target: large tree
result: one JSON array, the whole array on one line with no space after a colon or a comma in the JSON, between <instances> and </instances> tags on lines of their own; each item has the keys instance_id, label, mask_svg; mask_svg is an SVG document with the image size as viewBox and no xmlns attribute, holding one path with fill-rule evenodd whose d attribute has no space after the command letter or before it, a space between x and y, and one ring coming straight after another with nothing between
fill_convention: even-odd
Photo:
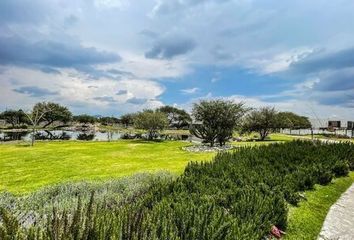
<instances>
[{"instance_id":1,"label":"large tree","mask_svg":"<svg viewBox=\"0 0 354 240\"><path fill-rule=\"evenodd\" d=\"M180 129L183 128L188 127L192 120L191 117L185 110L170 106L162 106L157 110L166 114L168 119L169 127Z\"/></svg>"},{"instance_id":2,"label":"large tree","mask_svg":"<svg viewBox=\"0 0 354 240\"><path fill-rule=\"evenodd\" d=\"M125 114L120 117L120 122L126 127L133 125L134 123L135 114L129 113L131 114Z\"/></svg>"},{"instance_id":3,"label":"large tree","mask_svg":"<svg viewBox=\"0 0 354 240\"><path fill-rule=\"evenodd\" d=\"M268 134L275 130L278 126L278 118L277 113L275 109L271 107L264 107L257 110L252 111L245 117L242 129L245 132L258 132L262 141L268 136Z\"/></svg>"},{"instance_id":4,"label":"large tree","mask_svg":"<svg viewBox=\"0 0 354 240\"><path fill-rule=\"evenodd\" d=\"M279 112L277 116L278 118L278 126L279 128L298 129L305 129L310 128L312 127L311 123L307 117L298 115L294 113L290 112Z\"/></svg>"},{"instance_id":5,"label":"large tree","mask_svg":"<svg viewBox=\"0 0 354 240\"><path fill-rule=\"evenodd\" d=\"M151 140L157 137L159 131L163 130L167 127L168 123L168 120L166 114L162 113L163 112L149 110L145 110L142 112L140 112L135 115L134 120L134 126L138 129L142 129L146 130L148 135L148 139Z\"/></svg>"},{"instance_id":6,"label":"large tree","mask_svg":"<svg viewBox=\"0 0 354 240\"><path fill-rule=\"evenodd\" d=\"M40 122L42 121L44 116L48 113L51 112L51 109L49 105L45 105L42 107L38 107L34 106L32 110L33 111L27 112L29 113L24 112L24 113L27 117L31 125L32 131L32 137L31 146L33 146L35 141L36 131L38 127Z\"/></svg>"},{"instance_id":7,"label":"large tree","mask_svg":"<svg viewBox=\"0 0 354 240\"><path fill-rule=\"evenodd\" d=\"M208 101L204 100L198 103L194 104L192 114L195 121L192 125L190 129L191 133L197 137L203 139L205 143L209 143L212 147L216 141L222 146L231 138L234 130L240 122L240 120L247 110L242 103L235 103L231 101L219 100L212 100Z\"/></svg>"},{"instance_id":8,"label":"large tree","mask_svg":"<svg viewBox=\"0 0 354 240\"><path fill-rule=\"evenodd\" d=\"M44 128L54 123L55 122L59 122L63 124L65 124L70 121L72 120L72 114L67 107L59 105L59 104L51 102L40 102L42 103L37 103L34 107L35 110L41 111L47 109L51 109L51 111L46 112L41 120L44 124Z\"/></svg>"},{"instance_id":9,"label":"large tree","mask_svg":"<svg viewBox=\"0 0 354 240\"><path fill-rule=\"evenodd\" d=\"M27 124L28 122L25 113L21 110L6 110L0 114L0 119L4 119L7 124L11 124L12 128L14 128L22 124Z\"/></svg>"},{"instance_id":10,"label":"large tree","mask_svg":"<svg viewBox=\"0 0 354 240\"><path fill-rule=\"evenodd\" d=\"M107 125L112 125L116 124L120 122L118 118L114 117L101 117L98 119L101 124L104 125L109 126Z\"/></svg>"}]
</instances>

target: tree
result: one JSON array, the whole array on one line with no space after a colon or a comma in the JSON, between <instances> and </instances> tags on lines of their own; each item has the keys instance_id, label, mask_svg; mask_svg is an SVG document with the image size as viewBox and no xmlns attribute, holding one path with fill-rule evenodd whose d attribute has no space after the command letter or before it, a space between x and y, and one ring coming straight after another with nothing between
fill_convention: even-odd
<instances>
[{"instance_id":1,"label":"tree","mask_svg":"<svg viewBox=\"0 0 354 240\"><path fill-rule=\"evenodd\" d=\"M135 114L124 114L126 115L122 115L120 118L120 122L126 127L133 125L134 123Z\"/></svg>"},{"instance_id":2,"label":"tree","mask_svg":"<svg viewBox=\"0 0 354 240\"><path fill-rule=\"evenodd\" d=\"M278 126L278 122L277 113L274 108L268 107L263 107L258 110L254 110L252 111L245 117L242 129L245 132L258 132L260 135L260 139L263 141L268 135L271 131L275 130Z\"/></svg>"},{"instance_id":3,"label":"tree","mask_svg":"<svg viewBox=\"0 0 354 240\"><path fill-rule=\"evenodd\" d=\"M0 114L0 119L4 119L6 123L11 124L12 128L16 128L15 127L20 125L21 124L28 123L26 116L22 110L7 110Z\"/></svg>"},{"instance_id":4,"label":"tree","mask_svg":"<svg viewBox=\"0 0 354 240\"><path fill-rule=\"evenodd\" d=\"M81 114L83 115L78 115L73 117L73 121L83 124L85 127L88 124L93 124L97 121L96 117L85 114Z\"/></svg>"},{"instance_id":5,"label":"tree","mask_svg":"<svg viewBox=\"0 0 354 240\"><path fill-rule=\"evenodd\" d=\"M46 112L40 122L44 122L44 128L54 123L55 122L60 122L64 124L65 124L71 120L72 120L72 114L67 107L62 106L56 103L50 102L40 102L42 103L38 103L33 107L38 110L41 111L41 109L52 109L50 110L52 111Z\"/></svg>"},{"instance_id":6,"label":"tree","mask_svg":"<svg viewBox=\"0 0 354 240\"><path fill-rule=\"evenodd\" d=\"M165 113L167 115L169 127L174 127L178 129L185 128L183 127L188 127L192 120L190 116L185 110L176 108L171 106L163 106L158 109L158 111Z\"/></svg>"},{"instance_id":7,"label":"tree","mask_svg":"<svg viewBox=\"0 0 354 240\"><path fill-rule=\"evenodd\" d=\"M311 123L307 117L298 115L294 113L290 112L279 112L277 116L278 120L278 126L279 128L298 129L305 129L310 128L312 127Z\"/></svg>"},{"instance_id":8,"label":"tree","mask_svg":"<svg viewBox=\"0 0 354 240\"><path fill-rule=\"evenodd\" d=\"M50 112L51 110L49 106L48 105L44 105L46 106L40 108L38 107L33 107L32 111L28 113L23 112L27 117L32 127L32 131L31 146L34 146L36 131L37 128L39 124L43 119L44 115Z\"/></svg>"},{"instance_id":9,"label":"tree","mask_svg":"<svg viewBox=\"0 0 354 240\"><path fill-rule=\"evenodd\" d=\"M216 140L221 146L225 144L232 136L234 130L238 125L241 118L247 110L242 103L235 103L231 101L217 100L213 100L209 101L202 101L198 103L194 104L192 114L194 118L195 122L191 127L190 132L197 137L203 139L205 143L209 143L213 147Z\"/></svg>"},{"instance_id":10,"label":"tree","mask_svg":"<svg viewBox=\"0 0 354 240\"><path fill-rule=\"evenodd\" d=\"M119 119L114 117L101 117L100 116L99 121L102 125L112 125L118 123L119 123Z\"/></svg>"},{"instance_id":11,"label":"tree","mask_svg":"<svg viewBox=\"0 0 354 240\"><path fill-rule=\"evenodd\" d=\"M148 133L148 139L151 140L157 137L159 131L163 130L167 127L168 123L168 121L167 117L164 113L157 111L147 110L145 110L142 112L137 113L134 119L134 124L136 128L146 130Z\"/></svg>"}]
</instances>

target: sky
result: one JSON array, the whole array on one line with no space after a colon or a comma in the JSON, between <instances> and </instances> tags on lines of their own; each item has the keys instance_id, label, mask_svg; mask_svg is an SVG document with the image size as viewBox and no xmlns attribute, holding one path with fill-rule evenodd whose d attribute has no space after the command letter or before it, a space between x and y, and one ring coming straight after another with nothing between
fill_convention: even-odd
<instances>
[{"instance_id":1,"label":"sky","mask_svg":"<svg viewBox=\"0 0 354 240\"><path fill-rule=\"evenodd\" d=\"M195 103L203 99L225 99L244 103L250 107L273 106L280 111L292 111L311 118L354 119L354 1L350 0L305 0L289 1L267 0L58 0L0 0L0 110L11 109L30 109L36 102L51 101L67 106L74 114L117 115L168 105L190 110Z\"/></svg>"}]
</instances>

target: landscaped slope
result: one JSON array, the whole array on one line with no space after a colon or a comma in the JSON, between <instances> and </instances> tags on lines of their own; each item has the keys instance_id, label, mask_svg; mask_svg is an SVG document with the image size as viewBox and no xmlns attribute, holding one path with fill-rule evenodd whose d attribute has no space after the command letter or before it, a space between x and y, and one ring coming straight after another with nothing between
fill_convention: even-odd
<instances>
[{"instance_id":1,"label":"landscaped slope","mask_svg":"<svg viewBox=\"0 0 354 240\"><path fill-rule=\"evenodd\" d=\"M17 228L15 224L10 224L2 230L4 237L7 232L34 236L32 238L56 236L60 239L220 239L261 239L268 234L273 224L282 229L287 228L288 203L296 204L301 200L299 192L313 188L316 183L327 184L331 181L333 176L341 177L348 174L350 165L353 170L354 156L354 146L350 144L328 144L297 141L283 144L277 144L255 148L244 148L232 153L224 153L217 155L214 162L194 163L189 164L183 175L173 182L167 181L154 181L145 193L123 202L112 202L95 204L94 195L89 204L80 204L76 210L68 210L62 213L55 211L54 218L49 221L45 230L26 230L22 228ZM14 222L10 215L4 215L10 222Z\"/></svg>"}]
</instances>

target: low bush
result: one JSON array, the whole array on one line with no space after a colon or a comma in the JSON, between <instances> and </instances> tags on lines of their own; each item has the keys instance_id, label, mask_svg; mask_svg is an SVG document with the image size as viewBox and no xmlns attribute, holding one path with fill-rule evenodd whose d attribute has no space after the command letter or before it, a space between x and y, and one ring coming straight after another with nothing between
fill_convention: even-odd
<instances>
[{"instance_id":1,"label":"low bush","mask_svg":"<svg viewBox=\"0 0 354 240\"><path fill-rule=\"evenodd\" d=\"M295 141L282 144L274 144L267 146L240 148L233 152L219 153L212 162L190 163L186 168L184 174L173 181L160 180L149 182L140 193L132 197L127 201L121 201L117 204L107 204L107 199L99 200L99 197L92 194L89 200L84 201L79 197L73 198L78 201L76 209L67 209L54 206L52 213L46 215L46 226L33 224L25 228L21 222L16 222L8 211L2 211L1 218L3 223L0 229L0 238L5 240L9 233L21 236L25 239L180 239L263 239L269 232L272 225L285 229L287 225L288 204L297 204L301 199L301 191L314 188L315 184L327 184L331 181L333 176L345 176L348 172L350 162L354 153L354 145L347 143L332 144Z\"/></svg>"},{"instance_id":2,"label":"low bush","mask_svg":"<svg viewBox=\"0 0 354 240\"><path fill-rule=\"evenodd\" d=\"M345 161L336 161L334 165L332 170L336 177L338 177L347 176L349 173L349 166L347 162Z\"/></svg>"}]
</instances>

